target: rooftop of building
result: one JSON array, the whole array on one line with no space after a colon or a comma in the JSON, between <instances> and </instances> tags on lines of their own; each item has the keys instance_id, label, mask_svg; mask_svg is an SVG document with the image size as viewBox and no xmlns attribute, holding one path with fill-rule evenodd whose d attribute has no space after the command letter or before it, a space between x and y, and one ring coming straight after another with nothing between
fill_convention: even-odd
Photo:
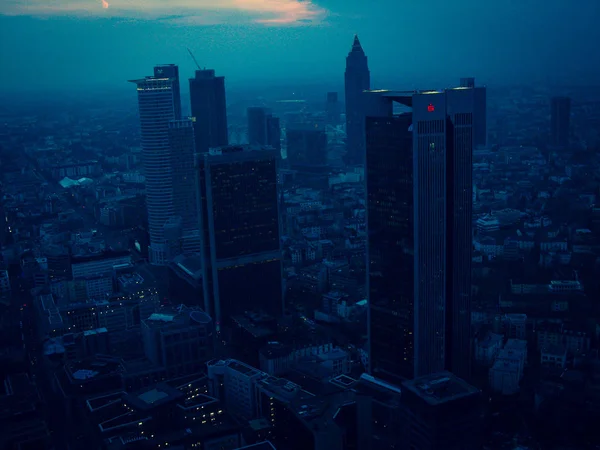
<instances>
[{"instance_id":1,"label":"rooftop of building","mask_svg":"<svg viewBox=\"0 0 600 450\"><path fill-rule=\"evenodd\" d=\"M232 145L217 147L209 149L209 152L203 155L205 160L218 162L224 158L243 159L252 159L259 155L279 156L279 152L271 146L263 145L249 145L245 144L243 145Z\"/></svg>"},{"instance_id":2,"label":"rooftop of building","mask_svg":"<svg viewBox=\"0 0 600 450\"><path fill-rule=\"evenodd\" d=\"M567 347L564 345L547 344L540 349L542 354L556 356L565 356L567 352Z\"/></svg>"},{"instance_id":3,"label":"rooftop of building","mask_svg":"<svg viewBox=\"0 0 600 450\"><path fill-rule=\"evenodd\" d=\"M249 377L261 375L264 375L264 373L257 369L251 366L239 361L232 359L226 360L214 360L207 363L208 366L215 366L228 367L233 370L241 374Z\"/></svg>"},{"instance_id":4,"label":"rooftop of building","mask_svg":"<svg viewBox=\"0 0 600 450\"><path fill-rule=\"evenodd\" d=\"M103 355L96 355L96 356L82 360L65 364L65 369L71 379L71 382L80 383L87 380L96 379L106 376L121 374L124 370L123 362L121 359Z\"/></svg>"},{"instance_id":5,"label":"rooftop of building","mask_svg":"<svg viewBox=\"0 0 600 450\"><path fill-rule=\"evenodd\" d=\"M190 277L196 281L201 280L202 276L202 260L200 255L191 254L193 255L179 255L172 261L171 266L175 271L180 272L186 276Z\"/></svg>"},{"instance_id":6,"label":"rooftop of building","mask_svg":"<svg viewBox=\"0 0 600 450\"><path fill-rule=\"evenodd\" d=\"M239 448L235 450L276 450L276 448L268 441L264 441L259 443L248 445L243 447L239 447Z\"/></svg>"},{"instance_id":7,"label":"rooftop of building","mask_svg":"<svg viewBox=\"0 0 600 450\"><path fill-rule=\"evenodd\" d=\"M162 307L159 311L152 314L146 319L141 322L148 328L159 328L180 327L204 325L210 324L212 321L211 317L198 307L190 307L183 305L172 307Z\"/></svg>"},{"instance_id":8,"label":"rooftop of building","mask_svg":"<svg viewBox=\"0 0 600 450\"><path fill-rule=\"evenodd\" d=\"M443 371L438 373L417 378L413 380L403 382L402 386L424 400L430 405L435 406L459 399L480 394L478 389L447 371Z\"/></svg>"},{"instance_id":9,"label":"rooftop of building","mask_svg":"<svg viewBox=\"0 0 600 450\"><path fill-rule=\"evenodd\" d=\"M253 318L246 315L238 315L231 318L232 320L237 326L246 331L255 338L261 338L269 336L274 334L275 330L260 321L255 321L251 319Z\"/></svg>"},{"instance_id":10,"label":"rooftop of building","mask_svg":"<svg viewBox=\"0 0 600 450\"><path fill-rule=\"evenodd\" d=\"M140 411L147 411L165 404L175 402L182 400L185 396L181 391L165 383L160 383L153 386L133 394L126 394L123 399L127 404L131 404L134 408Z\"/></svg>"}]
</instances>

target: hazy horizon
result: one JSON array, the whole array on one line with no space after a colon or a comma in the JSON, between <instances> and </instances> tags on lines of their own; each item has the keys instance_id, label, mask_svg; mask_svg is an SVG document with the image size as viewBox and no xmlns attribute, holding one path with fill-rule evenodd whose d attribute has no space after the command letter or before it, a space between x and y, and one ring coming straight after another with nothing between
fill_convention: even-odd
<instances>
[{"instance_id":1,"label":"hazy horizon","mask_svg":"<svg viewBox=\"0 0 600 450\"><path fill-rule=\"evenodd\" d=\"M476 0L424 0L419 2L380 0L365 10L365 0L107 0L4 0L0 5L0 92L33 92L42 90L127 89L126 80L151 74L153 65L160 63L178 63L182 79L190 78L196 68L186 49L191 48L201 66L215 69L218 75L226 75L227 87L234 89L292 85L327 84L342 87L346 56L356 32L368 56L374 87L387 87L390 82L408 88L448 85L461 76L474 76L483 84L561 84L578 85L597 84L600 77L600 63L589 56L596 53L595 43L600 41L600 30L595 25L596 1L585 0L573 8L562 0L507 1L500 5L484 4Z\"/></svg>"}]
</instances>

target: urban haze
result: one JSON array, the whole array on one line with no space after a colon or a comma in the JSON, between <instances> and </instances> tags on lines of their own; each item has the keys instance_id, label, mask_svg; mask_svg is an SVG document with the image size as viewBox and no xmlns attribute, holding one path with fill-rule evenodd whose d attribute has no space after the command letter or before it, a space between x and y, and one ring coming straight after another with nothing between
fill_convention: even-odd
<instances>
[{"instance_id":1,"label":"urban haze","mask_svg":"<svg viewBox=\"0 0 600 450\"><path fill-rule=\"evenodd\" d=\"M0 450L600 450L600 197L600 34L597 1L365 0L4 0L0 1L0 295Z\"/></svg>"}]
</instances>

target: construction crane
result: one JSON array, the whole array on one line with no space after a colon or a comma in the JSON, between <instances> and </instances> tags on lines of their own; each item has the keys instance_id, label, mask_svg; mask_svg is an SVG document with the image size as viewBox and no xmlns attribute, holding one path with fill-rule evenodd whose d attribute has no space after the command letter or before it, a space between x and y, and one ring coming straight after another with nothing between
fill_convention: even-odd
<instances>
[{"instance_id":1,"label":"construction crane","mask_svg":"<svg viewBox=\"0 0 600 450\"><path fill-rule=\"evenodd\" d=\"M197 61L194 55L190 49L188 47L187 50L197 67L199 69L197 70L202 70Z\"/></svg>"}]
</instances>

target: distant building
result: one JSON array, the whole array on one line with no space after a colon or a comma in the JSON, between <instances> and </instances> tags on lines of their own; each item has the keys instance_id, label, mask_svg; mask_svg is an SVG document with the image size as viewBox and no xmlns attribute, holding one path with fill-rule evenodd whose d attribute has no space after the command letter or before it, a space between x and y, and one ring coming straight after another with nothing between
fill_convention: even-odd
<instances>
[{"instance_id":1,"label":"distant building","mask_svg":"<svg viewBox=\"0 0 600 450\"><path fill-rule=\"evenodd\" d=\"M308 122L304 123L291 123L286 130L287 150L287 158L292 168L303 168L306 166L323 166L327 164L327 136L324 123L314 122Z\"/></svg>"},{"instance_id":2,"label":"distant building","mask_svg":"<svg viewBox=\"0 0 600 450\"><path fill-rule=\"evenodd\" d=\"M551 145L562 147L567 147L569 143L570 129L571 99L568 97L555 97L551 99Z\"/></svg>"},{"instance_id":3,"label":"distant building","mask_svg":"<svg viewBox=\"0 0 600 450\"><path fill-rule=\"evenodd\" d=\"M223 76L217 77L214 70L196 70L195 77L189 80L190 88L191 113L195 120L194 125L196 149L196 153L206 153L210 148L228 145L228 134L226 108L225 79Z\"/></svg>"},{"instance_id":4,"label":"distant building","mask_svg":"<svg viewBox=\"0 0 600 450\"><path fill-rule=\"evenodd\" d=\"M247 109L248 131L248 141L250 145L267 145L267 114L268 116L267 108L261 107L250 107Z\"/></svg>"},{"instance_id":5,"label":"distant building","mask_svg":"<svg viewBox=\"0 0 600 450\"><path fill-rule=\"evenodd\" d=\"M346 59L345 84L346 131L347 139L346 143L347 153L346 157L349 164L360 164L365 162L364 133L363 91L370 89L370 72L368 66L368 60L357 36L355 36L351 50Z\"/></svg>"},{"instance_id":6,"label":"distant building","mask_svg":"<svg viewBox=\"0 0 600 450\"><path fill-rule=\"evenodd\" d=\"M280 151L281 149L281 134L279 118L275 117L271 114L269 112L267 108L259 107L251 107L247 109L248 129L248 141L250 145L260 145L264 146L268 145Z\"/></svg>"},{"instance_id":7,"label":"distant building","mask_svg":"<svg viewBox=\"0 0 600 450\"><path fill-rule=\"evenodd\" d=\"M338 92L327 92L326 110L327 122L330 125L334 126L338 124L340 119L340 105L338 99Z\"/></svg>"}]
</instances>

